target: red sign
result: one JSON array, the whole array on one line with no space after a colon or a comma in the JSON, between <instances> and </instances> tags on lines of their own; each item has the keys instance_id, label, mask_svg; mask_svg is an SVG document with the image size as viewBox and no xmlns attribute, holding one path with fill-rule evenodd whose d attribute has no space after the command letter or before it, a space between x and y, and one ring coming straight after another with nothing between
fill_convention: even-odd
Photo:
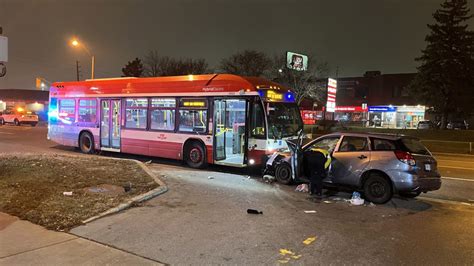
<instances>
[{"instance_id":1,"label":"red sign","mask_svg":"<svg viewBox=\"0 0 474 266\"><path fill-rule=\"evenodd\" d=\"M365 109L360 106L336 106L335 110L337 111L335 112L367 112L367 108L365 108Z\"/></svg>"},{"instance_id":2,"label":"red sign","mask_svg":"<svg viewBox=\"0 0 474 266\"><path fill-rule=\"evenodd\" d=\"M300 110L302 119L304 124L308 125L312 125L316 123L315 122L317 118L317 112L319 111L305 110Z\"/></svg>"},{"instance_id":3,"label":"red sign","mask_svg":"<svg viewBox=\"0 0 474 266\"><path fill-rule=\"evenodd\" d=\"M336 101L337 85L337 81L334 79L329 78L328 81L327 93L327 97L326 108L327 112L335 112L336 110Z\"/></svg>"}]
</instances>

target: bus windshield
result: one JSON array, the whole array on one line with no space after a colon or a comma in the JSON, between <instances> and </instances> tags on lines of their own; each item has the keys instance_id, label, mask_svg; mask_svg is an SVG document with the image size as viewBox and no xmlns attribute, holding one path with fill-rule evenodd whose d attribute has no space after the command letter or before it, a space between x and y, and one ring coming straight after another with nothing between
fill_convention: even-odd
<instances>
[{"instance_id":1,"label":"bus windshield","mask_svg":"<svg viewBox=\"0 0 474 266\"><path fill-rule=\"evenodd\" d=\"M300 114L299 109L297 105L293 103L269 102L267 104L268 123L269 133L269 138L278 139L285 137L296 136L299 130L303 129L303 125Z\"/></svg>"}]
</instances>

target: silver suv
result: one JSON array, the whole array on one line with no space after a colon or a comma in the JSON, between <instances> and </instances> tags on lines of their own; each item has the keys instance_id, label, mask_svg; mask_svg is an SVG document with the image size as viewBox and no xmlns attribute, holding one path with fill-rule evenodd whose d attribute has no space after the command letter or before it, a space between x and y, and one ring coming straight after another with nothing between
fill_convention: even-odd
<instances>
[{"instance_id":1,"label":"silver suv","mask_svg":"<svg viewBox=\"0 0 474 266\"><path fill-rule=\"evenodd\" d=\"M437 169L437 162L428 149L416 138L401 135L368 133L335 133L325 135L304 144L302 138L295 141L288 141L289 152L276 153L267 161L266 174L273 174L278 181L286 184L300 180L307 180L308 172L303 160L305 152L313 148L324 148L330 150L332 161L328 176L324 181L326 186L347 187L362 191L367 200L379 204L387 202L396 194L407 197L416 197L422 192L437 190L441 187L441 176Z\"/></svg>"}]
</instances>

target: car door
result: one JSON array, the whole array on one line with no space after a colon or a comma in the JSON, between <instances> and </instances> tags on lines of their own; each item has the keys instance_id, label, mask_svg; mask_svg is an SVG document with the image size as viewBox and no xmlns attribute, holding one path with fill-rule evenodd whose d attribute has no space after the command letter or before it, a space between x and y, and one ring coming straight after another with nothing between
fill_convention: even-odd
<instances>
[{"instance_id":1,"label":"car door","mask_svg":"<svg viewBox=\"0 0 474 266\"><path fill-rule=\"evenodd\" d=\"M342 140L336 151L333 154L332 173L333 182L339 184L357 186L360 182L360 177L369 164L371 155L369 141L368 137L356 136L343 136Z\"/></svg>"},{"instance_id":2,"label":"car door","mask_svg":"<svg viewBox=\"0 0 474 266\"><path fill-rule=\"evenodd\" d=\"M336 149L337 145L340 140L341 136L337 135L331 135L333 136L329 136L318 139L311 143L307 145L304 149L303 155L304 157L304 152L308 151L312 149L325 149L330 153L328 154L332 154L335 149ZM309 166L305 163L303 163L303 169L301 169L301 173L308 179L310 174L309 170ZM333 183L333 176L332 171L333 167L333 163L331 163L331 164L327 178L324 181L328 183ZM304 158L303 161L305 162Z\"/></svg>"}]
</instances>

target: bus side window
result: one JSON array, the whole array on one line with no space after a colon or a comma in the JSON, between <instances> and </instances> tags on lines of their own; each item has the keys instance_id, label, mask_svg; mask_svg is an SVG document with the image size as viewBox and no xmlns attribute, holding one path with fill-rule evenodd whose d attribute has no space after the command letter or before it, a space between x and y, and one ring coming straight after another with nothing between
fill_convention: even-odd
<instances>
[{"instance_id":1,"label":"bus side window","mask_svg":"<svg viewBox=\"0 0 474 266\"><path fill-rule=\"evenodd\" d=\"M264 115L264 111L262 105L258 102L254 102L253 105L251 119L251 136L257 138L265 138L265 128Z\"/></svg>"},{"instance_id":2,"label":"bus side window","mask_svg":"<svg viewBox=\"0 0 474 266\"><path fill-rule=\"evenodd\" d=\"M78 122L84 122L95 123L96 121L97 105L97 101L94 99L80 99L79 101L78 116Z\"/></svg>"}]
</instances>

